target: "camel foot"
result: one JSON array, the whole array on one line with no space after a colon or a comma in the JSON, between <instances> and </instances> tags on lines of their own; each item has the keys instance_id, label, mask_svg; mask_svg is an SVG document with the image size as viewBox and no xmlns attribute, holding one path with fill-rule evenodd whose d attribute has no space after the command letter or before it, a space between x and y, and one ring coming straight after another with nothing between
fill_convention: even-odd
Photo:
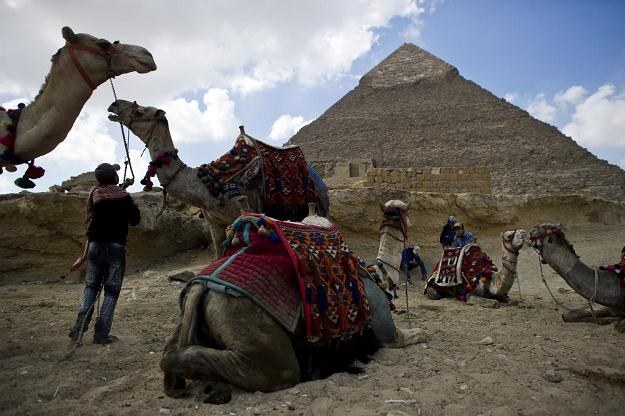
<instances>
[{"instance_id":1,"label":"camel foot","mask_svg":"<svg viewBox=\"0 0 625 416\"><path fill-rule=\"evenodd\" d=\"M186 384L185 379L181 377L174 374L169 373L165 373L164 378L164 388L165 392L169 397L176 398L180 398L186 396Z\"/></svg>"},{"instance_id":2,"label":"camel foot","mask_svg":"<svg viewBox=\"0 0 625 416\"><path fill-rule=\"evenodd\" d=\"M204 403L217 404L225 404L230 402L232 398L232 388L229 384L223 383L214 383L206 386L204 391L207 395L203 401Z\"/></svg>"},{"instance_id":3,"label":"camel foot","mask_svg":"<svg viewBox=\"0 0 625 416\"><path fill-rule=\"evenodd\" d=\"M427 293L425 293L428 298L432 300L440 300L442 296L441 295L434 287L430 286L431 287L427 287L426 292Z\"/></svg>"},{"instance_id":4,"label":"camel foot","mask_svg":"<svg viewBox=\"0 0 625 416\"><path fill-rule=\"evenodd\" d=\"M428 342L429 338L430 337L419 328L407 329L397 328L397 339L395 344L390 345L386 345L392 348L404 348L411 345Z\"/></svg>"}]
</instances>

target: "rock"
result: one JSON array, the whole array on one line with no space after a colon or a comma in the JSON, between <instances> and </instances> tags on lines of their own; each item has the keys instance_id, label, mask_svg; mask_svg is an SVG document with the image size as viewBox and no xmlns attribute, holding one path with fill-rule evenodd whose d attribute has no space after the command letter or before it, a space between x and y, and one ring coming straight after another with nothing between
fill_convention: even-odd
<instances>
[{"instance_id":1,"label":"rock","mask_svg":"<svg viewBox=\"0 0 625 416\"><path fill-rule=\"evenodd\" d=\"M445 358L443 361L444 364L451 366L454 364L454 361L448 358Z\"/></svg>"},{"instance_id":2,"label":"rock","mask_svg":"<svg viewBox=\"0 0 625 416\"><path fill-rule=\"evenodd\" d=\"M463 384L459 386L459 390L461 391L465 391L469 389L469 386L465 384Z\"/></svg>"},{"instance_id":3,"label":"rock","mask_svg":"<svg viewBox=\"0 0 625 416\"><path fill-rule=\"evenodd\" d=\"M479 341L478 344L483 345L491 345L495 342L494 341L491 336L486 336L486 337Z\"/></svg>"},{"instance_id":4,"label":"rock","mask_svg":"<svg viewBox=\"0 0 625 416\"><path fill-rule=\"evenodd\" d=\"M287 393L293 395L298 395L300 394L300 390L296 387L295 387L288 390Z\"/></svg>"},{"instance_id":5,"label":"rock","mask_svg":"<svg viewBox=\"0 0 625 416\"><path fill-rule=\"evenodd\" d=\"M171 409L165 407L161 407L159 411L160 414L169 414L171 413Z\"/></svg>"},{"instance_id":6,"label":"rock","mask_svg":"<svg viewBox=\"0 0 625 416\"><path fill-rule=\"evenodd\" d=\"M400 390L401 391L411 396L414 396L415 392L410 389L405 387L401 387Z\"/></svg>"},{"instance_id":7,"label":"rock","mask_svg":"<svg viewBox=\"0 0 625 416\"><path fill-rule=\"evenodd\" d=\"M23 280L32 282L66 275L69 267L84 250L85 238L85 209L88 193L30 193L0 195L0 228L2 235L0 242L0 250L3 254L0 275L0 284L18 283ZM173 255L207 245L206 222L184 213L184 206L177 209L166 209L157 222L155 218L160 208L160 196L148 193L134 193L132 197L141 210L141 223L135 227L130 227L127 248L126 270L130 271L152 268L156 264ZM79 277L85 270L84 266L76 274L72 274L70 278ZM171 206L178 206L172 202Z\"/></svg>"},{"instance_id":8,"label":"rock","mask_svg":"<svg viewBox=\"0 0 625 416\"><path fill-rule=\"evenodd\" d=\"M62 182L60 188L66 191L71 192L90 192L92 188L96 186L98 183L95 177L95 172L91 171L74 176L67 180ZM55 187L59 187L56 184Z\"/></svg>"},{"instance_id":9,"label":"rock","mask_svg":"<svg viewBox=\"0 0 625 416\"><path fill-rule=\"evenodd\" d=\"M557 383L562 382L563 378L560 373L554 370L549 370L543 374L543 378L544 378L548 381L553 383Z\"/></svg>"},{"instance_id":10,"label":"rock","mask_svg":"<svg viewBox=\"0 0 625 416\"><path fill-rule=\"evenodd\" d=\"M188 270L180 269L182 270L175 270L171 271L166 274L167 278L171 281L174 281L187 282L195 277L195 273L192 272Z\"/></svg>"}]
</instances>

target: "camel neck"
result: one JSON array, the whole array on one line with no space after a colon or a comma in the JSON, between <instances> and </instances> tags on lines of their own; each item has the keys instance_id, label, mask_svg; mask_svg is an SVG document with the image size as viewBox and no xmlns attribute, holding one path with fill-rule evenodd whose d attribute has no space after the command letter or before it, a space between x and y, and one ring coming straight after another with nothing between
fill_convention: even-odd
<instances>
[{"instance_id":1,"label":"camel neck","mask_svg":"<svg viewBox=\"0 0 625 416\"><path fill-rule=\"evenodd\" d=\"M47 153L54 149L66 137L87 100L91 97L92 91L75 68L64 49L55 59L42 90L33 102L26 107L21 114L16 136L15 153L17 157L23 160L29 160Z\"/></svg>"}]
</instances>

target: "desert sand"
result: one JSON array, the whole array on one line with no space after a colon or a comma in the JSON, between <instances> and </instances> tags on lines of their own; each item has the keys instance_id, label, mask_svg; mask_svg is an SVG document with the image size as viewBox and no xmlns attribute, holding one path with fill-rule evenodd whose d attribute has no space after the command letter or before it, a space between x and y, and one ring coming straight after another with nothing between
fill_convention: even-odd
<instances>
[{"instance_id":1,"label":"desert sand","mask_svg":"<svg viewBox=\"0 0 625 416\"><path fill-rule=\"evenodd\" d=\"M186 398L175 400L164 395L159 364L162 349L178 318L177 297L183 284L166 278L168 270L184 268L196 271L211 260L208 252L190 252L154 269L137 271L127 275L117 309L112 332L120 337L120 342L107 346L91 344L91 329L85 336L85 343L67 361L61 361L71 347L67 333L75 318L83 287L80 283L14 284L0 286L0 412L4 415L402 415L623 415L625 406L625 335L616 332L612 325L600 326L590 323L564 323L559 309L541 282L537 254L527 247L522 250L519 265L520 287L513 287L508 305L487 301L428 300L423 296L421 282L408 287L408 306L402 286L397 310L410 312L395 315L397 326L422 328L429 336L429 342L402 349L382 349L364 366L362 374L334 374L328 379L302 383L291 389L272 393L248 392L235 389L231 402L221 405L204 404L204 383L193 383ZM567 236L587 265L615 261L624 242L625 225L601 225L579 223L567 229ZM572 307L582 307L586 302L546 265L543 273L557 299ZM351 239L352 250L370 259L375 256L377 241ZM498 235L480 235L480 244L495 260L500 258ZM434 237L423 253L430 266L438 254ZM548 381L549 376L562 378L559 382Z\"/></svg>"}]
</instances>

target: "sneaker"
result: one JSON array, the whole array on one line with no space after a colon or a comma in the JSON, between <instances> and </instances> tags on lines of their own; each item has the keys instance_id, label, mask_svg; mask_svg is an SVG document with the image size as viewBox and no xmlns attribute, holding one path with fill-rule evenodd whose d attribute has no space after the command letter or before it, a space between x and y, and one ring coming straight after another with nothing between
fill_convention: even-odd
<instances>
[{"instance_id":1,"label":"sneaker","mask_svg":"<svg viewBox=\"0 0 625 416\"><path fill-rule=\"evenodd\" d=\"M118 341L120 339L119 338L113 335L99 336L94 335L93 343L96 344L110 344Z\"/></svg>"}]
</instances>

